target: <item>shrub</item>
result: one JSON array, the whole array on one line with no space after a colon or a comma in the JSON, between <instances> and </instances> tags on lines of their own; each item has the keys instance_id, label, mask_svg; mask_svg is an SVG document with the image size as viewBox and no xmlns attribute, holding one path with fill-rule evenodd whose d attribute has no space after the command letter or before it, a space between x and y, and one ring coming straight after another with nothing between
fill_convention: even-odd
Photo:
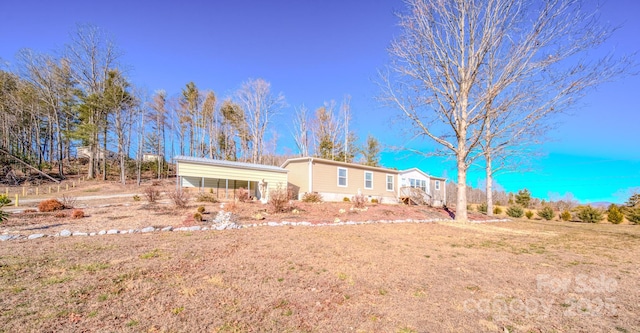
<instances>
[{"instance_id":1,"label":"shrub","mask_svg":"<svg viewBox=\"0 0 640 333\"><path fill-rule=\"evenodd\" d=\"M181 189L176 189L178 190L169 191L168 194L171 200L172 200L176 207L180 208L184 208L186 207L190 197L188 192Z\"/></svg>"},{"instance_id":2,"label":"shrub","mask_svg":"<svg viewBox=\"0 0 640 333\"><path fill-rule=\"evenodd\" d=\"M217 198L211 193L198 193L196 196L196 201L201 202L206 202L217 203L219 202Z\"/></svg>"},{"instance_id":3,"label":"shrub","mask_svg":"<svg viewBox=\"0 0 640 333\"><path fill-rule=\"evenodd\" d=\"M497 215L502 214L502 209L499 207L494 207L493 212L493 213Z\"/></svg>"},{"instance_id":4,"label":"shrub","mask_svg":"<svg viewBox=\"0 0 640 333\"><path fill-rule=\"evenodd\" d=\"M470 204L467 204L467 210L471 212L475 211L474 210L474 206Z\"/></svg>"},{"instance_id":5,"label":"shrub","mask_svg":"<svg viewBox=\"0 0 640 333\"><path fill-rule=\"evenodd\" d=\"M64 212L58 212L53 216L56 218L66 218L67 216L68 215Z\"/></svg>"},{"instance_id":6,"label":"shrub","mask_svg":"<svg viewBox=\"0 0 640 333\"><path fill-rule=\"evenodd\" d=\"M555 214L552 207L549 206L545 206L537 212L537 215L542 218L546 220L552 220Z\"/></svg>"},{"instance_id":7,"label":"shrub","mask_svg":"<svg viewBox=\"0 0 640 333\"><path fill-rule=\"evenodd\" d=\"M55 199L51 199L43 201L38 205L38 210L41 212L51 212L64 209L64 207L63 203Z\"/></svg>"},{"instance_id":8,"label":"shrub","mask_svg":"<svg viewBox=\"0 0 640 333\"><path fill-rule=\"evenodd\" d=\"M296 190L295 191L293 186L288 186L287 189L287 199L290 200L296 200L298 195L297 191Z\"/></svg>"},{"instance_id":9,"label":"shrub","mask_svg":"<svg viewBox=\"0 0 640 333\"><path fill-rule=\"evenodd\" d=\"M559 215L560 219L564 221L568 221L571 220L572 216L570 212L567 210L564 211Z\"/></svg>"},{"instance_id":10,"label":"shrub","mask_svg":"<svg viewBox=\"0 0 640 333\"><path fill-rule=\"evenodd\" d=\"M203 218L201 213L200 212L196 212L195 214L194 212L193 219L197 222L202 222Z\"/></svg>"},{"instance_id":11,"label":"shrub","mask_svg":"<svg viewBox=\"0 0 640 333\"><path fill-rule=\"evenodd\" d=\"M620 210L615 204L611 204L608 209L607 214L607 220L612 223L615 224L620 224L623 220L624 216L622 212Z\"/></svg>"},{"instance_id":12,"label":"shrub","mask_svg":"<svg viewBox=\"0 0 640 333\"><path fill-rule=\"evenodd\" d=\"M373 198L372 200L371 198L371 203L374 204L378 204L379 202L379 200L375 198Z\"/></svg>"},{"instance_id":13,"label":"shrub","mask_svg":"<svg viewBox=\"0 0 640 333\"><path fill-rule=\"evenodd\" d=\"M160 192L156 186L149 186L151 187L146 187L144 191L144 194L146 198L149 203L153 203L157 201L158 200L160 196Z\"/></svg>"},{"instance_id":14,"label":"shrub","mask_svg":"<svg viewBox=\"0 0 640 333\"><path fill-rule=\"evenodd\" d=\"M85 215L83 210L79 209L74 209L71 214L71 217L74 219L79 219L84 217Z\"/></svg>"},{"instance_id":15,"label":"shrub","mask_svg":"<svg viewBox=\"0 0 640 333\"><path fill-rule=\"evenodd\" d=\"M273 213L277 213L286 212L288 207L288 191L278 186L278 187L274 189L269 192L269 196L268 203Z\"/></svg>"},{"instance_id":16,"label":"shrub","mask_svg":"<svg viewBox=\"0 0 640 333\"><path fill-rule=\"evenodd\" d=\"M197 208L197 212L202 214L203 213L205 212L205 207L203 206L198 206Z\"/></svg>"},{"instance_id":17,"label":"shrub","mask_svg":"<svg viewBox=\"0 0 640 333\"><path fill-rule=\"evenodd\" d=\"M243 202L249 201L250 199L248 190L247 190L242 187L241 186L238 190L237 197L238 201Z\"/></svg>"},{"instance_id":18,"label":"shrub","mask_svg":"<svg viewBox=\"0 0 640 333\"><path fill-rule=\"evenodd\" d=\"M576 216L582 221L588 223L595 223L599 222L603 220L603 216L602 211L589 205L585 206L581 206L577 208Z\"/></svg>"},{"instance_id":19,"label":"shrub","mask_svg":"<svg viewBox=\"0 0 640 333\"><path fill-rule=\"evenodd\" d=\"M512 205L506 210L506 214L511 217L517 218L521 218L524 214L524 210L521 206L517 205Z\"/></svg>"},{"instance_id":20,"label":"shrub","mask_svg":"<svg viewBox=\"0 0 640 333\"><path fill-rule=\"evenodd\" d=\"M355 195L352 198L352 202L354 203L354 207L360 209L365 207L365 202L366 204L367 200L364 194L360 193Z\"/></svg>"},{"instance_id":21,"label":"shrub","mask_svg":"<svg viewBox=\"0 0 640 333\"><path fill-rule=\"evenodd\" d=\"M486 203L483 203L477 206L478 213L479 212L486 214L487 212L488 207Z\"/></svg>"},{"instance_id":22,"label":"shrub","mask_svg":"<svg viewBox=\"0 0 640 333\"><path fill-rule=\"evenodd\" d=\"M322 202L322 197L319 193L315 192L308 192L304 194L301 200L302 202L313 203L317 203Z\"/></svg>"},{"instance_id":23,"label":"shrub","mask_svg":"<svg viewBox=\"0 0 640 333\"><path fill-rule=\"evenodd\" d=\"M526 189L520 190L518 192L515 196L515 203L523 207L528 208L531 201L531 195L530 191L525 188Z\"/></svg>"},{"instance_id":24,"label":"shrub","mask_svg":"<svg viewBox=\"0 0 640 333\"><path fill-rule=\"evenodd\" d=\"M136 194L136 195L133 196L133 200L137 202L141 200L140 196Z\"/></svg>"},{"instance_id":25,"label":"shrub","mask_svg":"<svg viewBox=\"0 0 640 333\"><path fill-rule=\"evenodd\" d=\"M64 209L70 209L74 207L77 200L77 198L72 196L68 196L63 194L61 201L64 207Z\"/></svg>"},{"instance_id":26,"label":"shrub","mask_svg":"<svg viewBox=\"0 0 640 333\"><path fill-rule=\"evenodd\" d=\"M12 201L10 200L6 194L0 194L0 207L3 206L10 204Z\"/></svg>"},{"instance_id":27,"label":"shrub","mask_svg":"<svg viewBox=\"0 0 640 333\"><path fill-rule=\"evenodd\" d=\"M629 221L630 222L634 224L640 224L640 207L637 207L633 208L627 208L625 211L625 215L626 217Z\"/></svg>"},{"instance_id":28,"label":"shrub","mask_svg":"<svg viewBox=\"0 0 640 333\"><path fill-rule=\"evenodd\" d=\"M344 197L343 200L343 202L350 202L351 201L348 197Z\"/></svg>"},{"instance_id":29,"label":"shrub","mask_svg":"<svg viewBox=\"0 0 640 333\"><path fill-rule=\"evenodd\" d=\"M528 210L525 213L525 217L526 215L527 219L531 219L533 217L534 213L532 211Z\"/></svg>"},{"instance_id":30,"label":"shrub","mask_svg":"<svg viewBox=\"0 0 640 333\"><path fill-rule=\"evenodd\" d=\"M0 223L1 223L7 220L9 216L9 213L2 210L1 211L2 206L0 206Z\"/></svg>"}]
</instances>

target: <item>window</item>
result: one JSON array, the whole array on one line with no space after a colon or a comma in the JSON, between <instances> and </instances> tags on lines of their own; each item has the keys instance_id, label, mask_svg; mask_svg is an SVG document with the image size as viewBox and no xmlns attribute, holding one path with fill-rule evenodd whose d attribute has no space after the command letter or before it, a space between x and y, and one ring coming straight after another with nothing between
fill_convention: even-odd
<instances>
[{"instance_id":1,"label":"window","mask_svg":"<svg viewBox=\"0 0 640 333\"><path fill-rule=\"evenodd\" d=\"M393 191L394 189L394 176L392 175L386 175L386 187L387 191Z\"/></svg>"},{"instance_id":2,"label":"window","mask_svg":"<svg viewBox=\"0 0 640 333\"><path fill-rule=\"evenodd\" d=\"M338 168L338 183L337 185L341 187L346 187L347 185L347 169L345 168Z\"/></svg>"},{"instance_id":3,"label":"window","mask_svg":"<svg viewBox=\"0 0 640 333\"><path fill-rule=\"evenodd\" d=\"M425 180L409 178L409 183L411 188L421 189L422 191L427 192L427 181Z\"/></svg>"},{"instance_id":4,"label":"window","mask_svg":"<svg viewBox=\"0 0 640 333\"><path fill-rule=\"evenodd\" d=\"M364 184L364 188L367 189L373 189L373 173L371 172L365 171L364 174L364 180L365 178Z\"/></svg>"},{"instance_id":5,"label":"window","mask_svg":"<svg viewBox=\"0 0 640 333\"><path fill-rule=\"evenodd\" d=\"M440 182L441 181L437 180L435 182L435 190L440 190Z\"/></svg>"}]
</instances>

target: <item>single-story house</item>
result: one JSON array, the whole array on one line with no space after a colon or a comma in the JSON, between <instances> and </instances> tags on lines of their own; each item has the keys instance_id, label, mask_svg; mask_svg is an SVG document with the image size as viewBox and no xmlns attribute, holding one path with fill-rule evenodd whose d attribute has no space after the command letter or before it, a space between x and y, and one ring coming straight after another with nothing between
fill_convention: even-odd
<instances>
[{"instance_id":1,"label":"single-story house","mask_svg":"<svg viewBox=\"0 0 640 333\"><path fill-rule=\"evenodd\" d=\"M358 193L364 194L369 200L376 199L380 202L393 203L398 203L398 170L389 169L336 161L312 157L291 158L283 163L282 168L287 170L289 185L300 200L305 193L318 192L325 201L342 201L345 197L350 199Z\"/></svg>"},{"instance_id":2,"label":"single-story house","mask_svg":"<svg viewBox=\"0 0 640 333\"><path fill-rule=\"evenodd\" d=\"M176 164L177 187L198 188L202 191L208 189L221 199L230 199L235 198L238 188L247 189L251 197L266 200L270 191L279 187L285 189L288 182L288 170L275 166L203 158L183 156L174 157Z\"/></svg>"},{"instance_id":3,"label":"single-story house","mask_svg":"<svg viewBox=\"0 0 640 333\"><path fill-rule=\"evenodd\" d=\"M417 168L412 168L399 172L400 184L400 193L399 197L400 201L407 203L426 204L437 207L443 206L446 202L446 179L429 175Z\"/></svg>"}]
</instances>

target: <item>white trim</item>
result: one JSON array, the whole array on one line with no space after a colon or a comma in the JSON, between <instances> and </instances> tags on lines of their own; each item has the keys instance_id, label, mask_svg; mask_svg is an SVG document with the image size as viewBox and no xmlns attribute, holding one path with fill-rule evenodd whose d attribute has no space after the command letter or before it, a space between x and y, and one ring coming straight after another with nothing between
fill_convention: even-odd
<instances>
[{"instance_id":1,"label":"white trim","mask_svg":"<svg viewBox=\"0 0 640 333\"><path fill-rule=\"evenodd\" d=\"M393 192L395 188L395 183L394 178L395 178L394 176L390 174L386 174L385 181L385 185L386 191ZM389 189L389 184L391 184L392 189ZM389 183L389 177L391 177L391 183Z\"/></svg>"},{"instance_id":2,"label":"white trim","mask_svg":"<svg viewBox=\"0 0 640 333\"><path fill-rule=\"evenodd\" d=\"M337 186L340 187L347 187L348 185L348 168L338 167L337 168ZM344 170L345 172L345 183L344 185L340 185L340 170Z\"/></svg>"},{"instance_id":3,"label":"white trim","mask_svg":"<svg viewBox=\"0 0 640 333\"><path fill-rule=\"evenodd\" d=\"M373 183L374 185L374 180L373 176L374 176L372 171L364 171L364 189L371 190L374 188ZM371 178L370 183L371 181L370 187L367 187L367 174L370 174L371 176Z\"/></svg>"}]
</instances>

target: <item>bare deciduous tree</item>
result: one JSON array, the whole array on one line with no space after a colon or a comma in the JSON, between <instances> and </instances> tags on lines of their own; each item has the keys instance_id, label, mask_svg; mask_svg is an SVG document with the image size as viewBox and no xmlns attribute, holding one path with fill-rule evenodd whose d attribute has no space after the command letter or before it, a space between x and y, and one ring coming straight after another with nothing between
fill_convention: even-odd
<instances>
[{"instance_id":1,"label":"bare deciduous tree","mask_svg":"<svg viewBox=\"0 0 640 333\"><path fill-rule=\"evenodd\" d=\"M293 133L294 140L299 152L300 156L304 157L309 156L310 150L309 148L311 131L310 126L309 111L303 104L300 108L296 108L295 115L293 121L294 128Z\"/></svg>"},{"instance_id":2,"label":"bare deciduous tree","mask_svg":"<svg viewBox=\"0 0 640 333\"><path fill-rule=\"evenodd\" d=\"M623 71L624 65L617 65L610 56L591 63L582 56L584 51L601 44L613 30L596 25L597 15L584 10L579 0L550 0L533 2L521 0L407 0L408 13L399 15L402 34L392 44L389 51L393 59L388 73L382 75L385 102L399 109L415 130L415 134L428 137L440 145L443 152L455 157L458 173L456 220L467 220L466 173L472 162L483 155L489 158L487 170L492 170L491 157L503 147L511 146L536 133L541 123L568 107L590 87ZM618 64L629 64L627 58ZM488 179L488 194L492 182Z\"/></svg>"},{"instance_id":3,"label":"bare deciduous tree","mask_svg":"<svg viewBox=\"0 0 640 333\"><path fill-rule=\"evenodd\" d=\"M261 163L263 154L265 147L265 136L266 130L273 117L285 106L285 99L282 94L274 95L271 92L271 84L263 79L250 79L242 84L241 88L237 91L236 96L245 113L245 118L252 144L251 151L251 163Z\"/></svg>"}]
</instances>

